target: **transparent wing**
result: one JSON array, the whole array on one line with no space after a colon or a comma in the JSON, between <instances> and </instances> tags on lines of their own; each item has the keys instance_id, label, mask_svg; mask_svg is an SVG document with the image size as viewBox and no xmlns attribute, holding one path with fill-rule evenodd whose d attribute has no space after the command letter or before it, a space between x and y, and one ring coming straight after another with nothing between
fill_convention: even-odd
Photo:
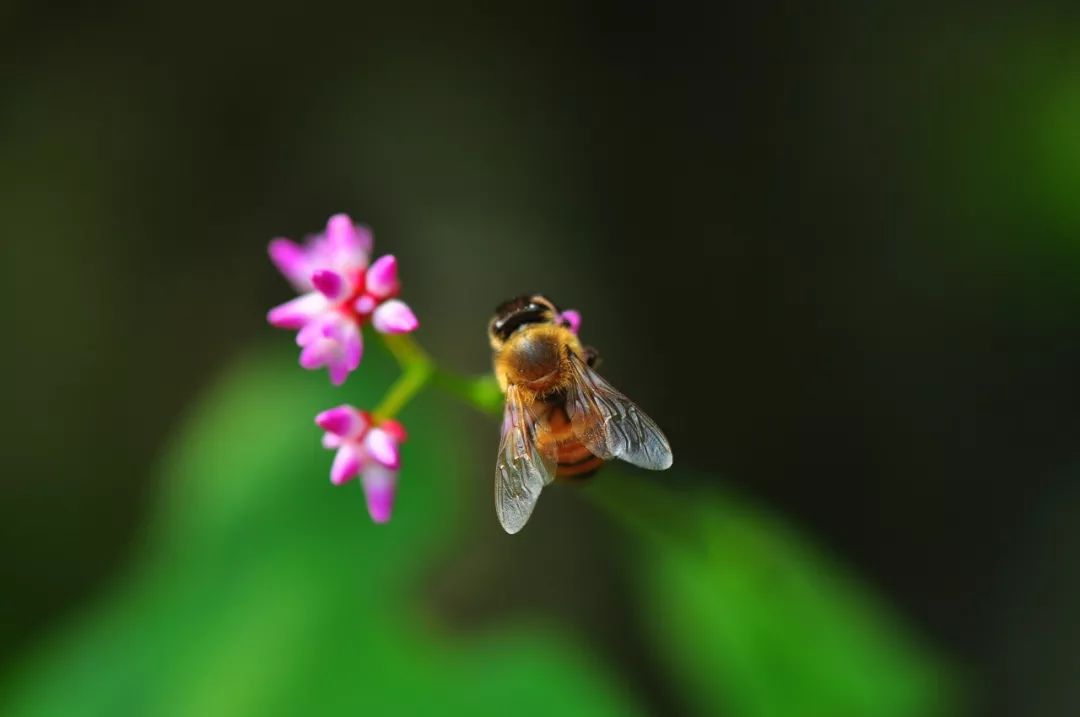
<instances>
[{"instance_id":1,"label":"transparent wing","mask_svg":"<svg viewBox=\"0 0 1080 717\"><path fill-rule=\"evenodd\" d=\"M571 352L570 361L575 376L568 393L567 408L575 435L592 453L606 460L617 458L646 469L655 470L667 469L672 465L673 457L669 443L657 425L631 401L608 383L579 357Z\"/></svg>"},{"instance_id":2,"label":"transparent wing","mask_svg":"<svg viewBox=\"0 0 1080 717\"><path fill-rule=\"evenodd\" d=\"M514 534L521 530L528 520L543 488L554 480L557 460L554 454L555 442L544 440L545 449L540 447L539 434L547 430L524 403L515 387L511 386L507 388L502 440L499 447L496 467L495 490L496 512L501 525L507 533Z\"/></svg>"}]
</instances>

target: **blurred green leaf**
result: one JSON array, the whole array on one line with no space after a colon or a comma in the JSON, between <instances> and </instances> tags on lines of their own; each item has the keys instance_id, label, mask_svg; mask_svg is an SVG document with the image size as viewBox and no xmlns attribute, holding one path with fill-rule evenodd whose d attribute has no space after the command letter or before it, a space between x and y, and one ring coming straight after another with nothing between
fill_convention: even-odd
<instances>
[{"instance_id":1,"label":"blurred green leaf","mask_svg":"<svg viewBox=\"0 0 1080 717\"><path fill-rule=\"evenodd\" d=\"M956 697L948 668L867 594L867 590L778 519L718 489L703 488L706 482L672 474L662 477L623 474L595 482L588 492L606 509L646 541L640 558L644 597L643 612L670 678L681 686L689 704L703 715L728 714L744 717L928 717L956 712Z\"/></svg>"},{"instance_id":2,"label":"blurred green leaf","mask_svg":"<svg viewBox=\"0 0 1080 717\"><path fill-rule=\"evenodd\" d=\"M511 706L516 715L623 714L636 712L613 678L558 626L512 628L465 639L442 634L409 588L452 533L457 507L454 470L455 423L423 398L405 412L410 431L394 522L382 527L370 524L358 484L335 488L325 479L331 456L321 449L312 417L318 410L346 401L370 407L394 374L386 357L373 351L343 391L330 391L325 377L297 370L292 356L276 353L242 362L191 416L164 464L163 499L145 550L122 583L17 667L4 684L4 715L192 715L407 714L504 714Z\"/></svg>"},{"instance_id":3,"label":"blurred green leaf","mask_svg":"<svg viewBox=\"0 0 1080 717\"><path fill-rule=\"evenodd\" d=\"M4 715L106 715L505 714L631 714L637 710L612 676L559 626L514 627L465 639L441 633L412 588L454 532L458 506L456 493L455 424L423 397L405 412L410 431L396 517L387 527L369 523L358 485L332 488L325 477L331 456L320 448L312 415L343 400L370 406L393 376L386 357L374 351L344 391L331 390L324 378L299 371L285 355L256 356L233 371L188 420L164 464L163 495L144 551L121 584L15 669L4 685ZM615 467L585 490L645 541L635 568L639 569L642 613L667 676L697 713L755 716L920 717L951 712L956 703L948 670L852 579L774 517L688 476L621 474Z\"/></svg>"}]
</instances>

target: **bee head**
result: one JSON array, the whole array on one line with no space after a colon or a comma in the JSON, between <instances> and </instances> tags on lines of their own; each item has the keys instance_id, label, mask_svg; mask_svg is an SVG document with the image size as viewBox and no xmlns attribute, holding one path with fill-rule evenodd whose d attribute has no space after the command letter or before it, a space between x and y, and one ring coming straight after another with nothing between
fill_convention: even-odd
<instances>
[{"instance_id":1,"label":"bee head","mask_svg":"<svg viewBox=\"0 0 1080 717\"><path fill-rule=\"evenodd\" d=\"M498 348L516 331L527 324L544 323L553 323L558 315L558 309L552 301L538 294L520 296L504 302L497 307L494 315L489 324L489 334L493 347Z\"/></svg>"}]
</instances>

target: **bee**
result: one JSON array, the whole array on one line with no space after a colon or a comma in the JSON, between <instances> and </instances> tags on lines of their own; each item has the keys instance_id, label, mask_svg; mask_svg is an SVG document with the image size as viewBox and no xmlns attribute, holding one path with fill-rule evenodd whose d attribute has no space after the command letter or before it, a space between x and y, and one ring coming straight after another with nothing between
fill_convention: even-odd
<instances>
[{"instance_id":1,"label":"bee","mask_svg":"<svg viewBox=\"0 0 1080 717\"><path fill-rule=\"evenodd\" d=\"M493 352L494 371L505 398L505 410L495 476L495 499L497 516L506 533L515 534L524 527L535 507L542 489L557 479L581 479L593 474L604 462L617 458L646 469L663 470L671 467L673 455L666 437L652 420L594 370L599 358L595 350L583 346L570 322L548 298L538 294L518 297L500 304L487 328Z\"/></svg>"}]
</instances>

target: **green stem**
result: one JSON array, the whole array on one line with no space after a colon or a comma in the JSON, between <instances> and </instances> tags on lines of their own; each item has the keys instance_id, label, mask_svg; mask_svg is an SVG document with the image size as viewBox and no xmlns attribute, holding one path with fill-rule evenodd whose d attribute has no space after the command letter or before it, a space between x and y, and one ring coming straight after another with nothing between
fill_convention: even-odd
<instances>
[{"instance_id":1,"label":"green stem","mask_svg":"<svg viewBox=\"0 0 1080 717\"><path fill-rule=\"evenodd\" d=\"M383 343L391 353L403 369L407 369L414 365L421 363L433 364L432 360L419 344L409 334L382 334L381 338Z\"/></svg>"},{"instance_id":2,"label":"green stem","mask_svg":"<svg viewBox=\"0 0 1080 717\"><path fill-rule=\"evenodd\" d=\"M496 416L500 416L503 409L503 399L502 392L493 376L487 375L472 377L463 377L436 368L433 377L434 385L452 395L464 400L478 410Z\"/></svg>"},{"instance_id":3,"label":"green stem","mask_svg":"<svg viewBox=\"0 0 1080 717\"><path fill-rule=\"evenodd\" d=\"M502 410L502 393L493 376L464 377L439 369L419 344L410 335L382 335L382 341L401 367L402 373L391 386L374 412L376 421L394 418L412 398L430 383L446 392L463 400L482 412L498 416Z\"/></svg>"},{"instance_id":4,"label":"green stem","mask_svg":"<svg viewBox=\"0 0 1080 717\"><path fill-rule=\"evenodd\" d=\"M395 381L373 413L377 423L387 419L394 418L404 407L430 380L433 370L430 364L424 363L410 365Z\"/></svg>"}]
</instances>

